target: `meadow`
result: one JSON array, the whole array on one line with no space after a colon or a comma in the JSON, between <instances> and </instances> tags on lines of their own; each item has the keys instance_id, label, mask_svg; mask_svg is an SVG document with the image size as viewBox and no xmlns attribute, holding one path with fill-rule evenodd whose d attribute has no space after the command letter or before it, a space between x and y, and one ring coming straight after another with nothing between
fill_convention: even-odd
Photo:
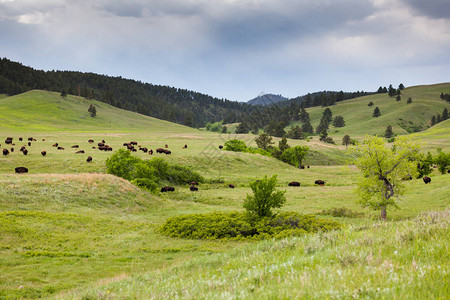
<instances>
[{"instance_id":1,"label":"meadow","mask_svg":"<svg viewBox=\"0 0 450 300\"><path fill-rule=\"evenodd\" d=\"M43 91L32 91L21 95L0 98L0 145L4 148L3 137L12 136L18 149L21 144L17 138L34 137L27 156L17 151L0 158L0 299L49 297L58 299L229 298L269 299L280 298L374 298L413 299L448 298L449 292L448 264L450 184L449 176L433 171L431 184L425 185L421 179L408 181L405 195L398 200L400 210L388 209L388 222L378 221L379 212L360 207L354 189L359 173L349 162L345 146L324 144L315 137L308 141L289 140L290 145L307 145L311 151L304 161L310 168L298 169L271 158L253 154L229 152L217 149L228 139L238 138L255 147L253 135L217 134L187 127L125 111L95 101ZM287 204L280 210L317 214L325 210L344 207L361 214L354 218L321 216L340 221L345 227L340 231L312 234L300 237L257 242L245 240L191 240L170 238L159 233L159 228L167 218L182 214L221 211L242 211L243 200L250 191L249 182L267 175L278 175L278 189L286 190ZM135 141L154 150L167 144L172 155L154 154L171 162L191 167L207 178L196 193L190 192L188 186L177 186L174 193L153 195L120 178L106 174L105 160L112 154L91 148L88 139L103 140L117 151L124 142ZM379 129L373 124L359 126L343 114L348 110L367 109L367 98L344 101L332 107L333 115L342 113L348 125L339 131L361 140L366 133L383 134L387 120ZM449 152L450 124L448 120L413 136L423 143L424 152L430 151L435 155L438 148ZM409 88L403 93L413 95L413 105L430 105L425 114L440 113L446 104L441 100L435 100L435 95L449 90L449 84L438 87L433 86ZM97 106L97 117L91 118L87 110L91 102ZM28 174L14 174L14 168L23 165L30 169ZM313 124L324 109L310 108ZM287 183L294 180L301 182L301 187L288 187ZM138 150L134 155L148 159L153 157ZM322 187L313 184L316 179L326 180L326 185ZM59 150L51 146L56 142L66 150ZM396 102L392 99L379 98L380 102ZM333 136L337 142L342 138L336 131ZM93 163L85 162L88 155L93 157ZM42 150L48 151L46 158L39 155ZM229 189L227 183L233 183L237 188ZM85 150L85 154L74 154L79 149ZM405 110L404 120L412 112Z\"/></svg>"}]
</instances>

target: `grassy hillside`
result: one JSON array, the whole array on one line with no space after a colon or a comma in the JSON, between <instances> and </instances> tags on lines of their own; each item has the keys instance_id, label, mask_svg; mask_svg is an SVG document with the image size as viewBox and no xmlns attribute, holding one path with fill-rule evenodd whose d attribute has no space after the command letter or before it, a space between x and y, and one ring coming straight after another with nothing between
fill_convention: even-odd
<instances>
[{"instance_id":1,"label":"grassy hillside","mask_svg":"<svg viewBox=\"0 0 450 300\"><path fill-rule=\"evenodd\" d=\"M344 134L348 134L352 137L360 137L366 135L383 134L387 126L391 125L395 134L407 134L419 130L424 130L428 128L432 115L441 114L445 107L450 109L450 104L439 98L441 93L450 93L450 83L445 83L441 84L409 87L403 90L401 95L402 100L397 102L395 98L391 98L386 94L376 94L339 102L334 106L329 107L333 113L333 117L339 115L343 116L347 126L340 128L335 128L330 125L329 134L337 139L341 140ZM319 107L306 109L311 118L311 123L315 129L319 123L320 119L325 108ZM381 116L377 118L372 117L375 106L380 108ZM413 99L411 104L406 103L409 96ZM375 104L369 108L368 103L372 101Z\"/></svg>"}]
</instances>

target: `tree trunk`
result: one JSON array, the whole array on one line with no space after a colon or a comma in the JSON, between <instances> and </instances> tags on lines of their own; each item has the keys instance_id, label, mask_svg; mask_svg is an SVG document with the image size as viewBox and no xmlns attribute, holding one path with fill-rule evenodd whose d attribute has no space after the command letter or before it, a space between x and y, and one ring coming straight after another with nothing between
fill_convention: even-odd
<instances>
[{"instance_id":1,"label":"tree trunk","mask_svg":"<svg viewBox=\"0 0 450 300\"><path fill-rule=\"evenodd\" d=\"M381 209L381 218L384 222L386 219L387 215L386 206L382 206Z\"/></svg>"}]
</instances>

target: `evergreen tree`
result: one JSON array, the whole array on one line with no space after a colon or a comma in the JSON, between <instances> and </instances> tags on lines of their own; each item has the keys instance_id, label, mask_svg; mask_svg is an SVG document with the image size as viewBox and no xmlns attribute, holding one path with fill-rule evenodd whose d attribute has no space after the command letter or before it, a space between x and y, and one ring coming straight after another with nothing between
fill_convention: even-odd
<instances>
[{"instance_id":1,"label":"evergreen tree","mask_svg":"<svg viewBox=\"0 0 450 300\"><path fill-rule=\"evenodd\" d=\"M332 119L332 113L330 109L331 108L326 108L323 113L323 117L321 118L326 118L327 122L330 123L331 123Z\"/></svg>"},{"instance_id":2,"label":"evergreen tree","mask_svg":"<svg viewBox=\"0 0 450 300\"><path fill-rule=\"evenodd\" d=\"M396 101L400 101L401 100L401 96L399 95L396 96Z\"/></svg>"},{"instance_id":3,"label":"evergreen tree","mask_svg":"<svg viewBox=\"0 0 450 300\"><path fill-rule=\"evenodd\" d=\"M370 107L374 105L374 104L371 100L368 105Z\"/></svg>"},{"instance_id":4,"label":"evergreen tree","mask_svg":"<svg viewBox=\"0 0 450 300\"><path fill-rule=\"evenodd\" d=\"M436 123L436 117L434 116L432 116L431 121L431 126L434 126Z\"/></svg>"},{"instance_id":5,"label":"evergreen tree","mask_svg":"<svg viewBox=\"0 0 450 300\"><path fill-rule=\"evenodd\" d=\"M373 117L377 117L381 116L381 113L379 108L377 106L374 110L373 115Z\"/></svg>"},{"instance_id":6,"label":"evergreen tree","mask_svg":"<svg viewBox=\"0 0 450 300\"><path fill-rule=\"evenodd\" d=\"M184 125L187 126L191 127L195 127L195 123L193 119L191 114L189 114L191 113L187 114L184 121Z\"/></svg>"},{"instance_id":7,"label":"evergreen tree","mask_svg":"<svg viewBox=\"0 0 450 300\"><path fill-rule=\"evenodd\" d=\"M377 93L383 93L383 88L380 86L377 91Z\"/></svg>"},{"instance_id":8,"label":"evergreen tree","mask_svg":"<svg viewBox=\"0 0 450 300\"><path fill-rule=\"evenodd\" d=\"M67 94L66 90L64 88L61 92L60 96L63 98L66 98Z\"/></svg>"},{"instance_id":9,"label":"evergreen tree","mask_svg":"<svg viewBox=\"0 0 450 300\"><path fill-rule=\"evenodd\" d=\"M241 122L236 128L235 132L237 133L235 134L245 134L249 132L249 129L247 125L243 122Z\"/></svg>"},{"instance_id":10,"label":"evergreen tree","mask_svg":"<svg viewBox=\"0 0 450 300\"><path fill-rule=\"evenodd\" d=\"M321 134L322 131L329 129L329 124L326 118L322 118L319 125L317 127L315 132L318 134Z\"/></svg>"},{"instance_id":11,"label":"evergreen tree","mask_svg":"<svg viewBox=\"0 0 450 300\"><path fill-rule=\"evenodd\" d=\"M258 147L264 150L267 150L270 145L273 144L272 139L272 137L267 133L263 133L254 139Z\"/></svg>"},{"instance_id":12,"label":"evergreen tree","mask_svg":"<svg viewBox=\"0 0 450 300\"><path fill-rule=\"evenodd\" d=\"M442 115L438 114L436 116L436 124L441 122L442 120L441 116Z\"/></svg>"},{"instance_id":13,"label":"evergreen tree","mask_svg":"<svg viewBox=\"0 0 450 300\"><path fill-rule=\"evenodd\" d=\"M96 109L94 105L92 104L90 104L90 106L88 110L88 113L89 111L91 117L96 117L97 110Z\"/></svg>"},{"instance_id":14,"label":"evergreen tree","mask_svg":"<svg viewBox=\"0 0 450 300\"><path fill-rule=\"evenodd\" d=\"M408 97L407 102L407 104L411 104L412 102L412 98L410 97Z\"/></svg>"},{"instance_id":15,"label":"evergreen tree","mask_svg":"<svg viewBox=\"0 0 450 300\"><path fill-rule=\"evenodd\" d=\"M398 88L399 90L403 90L405 88L403 84L401 82Z\"/></svg>"},{"instance_id":16,"label":"evergreen tree","mask_svg":"<svg viewBox=\"0 0 450 300\"><path fill-rule=\"evenodd\" d=\"M333 126L336 127L343 127L345 126L345 122L343 117L341 116L336 116L333 121Z\"/></svg>"},{"instance_id":17,"label":"evergreen tree","mask_svg":"<svg viewBox=\"0 0 450 300\"><path fill-rule=\"evenodd\" d=\"M289 131L288 131L286 135L288 138L295 139L302 139L303 137L303 132L301 127L299 126L292 126Z\"/></svg>"},{"instance_id":18,"label":"evergreen tree","mask_svg":"<svg viewBox=\"0 0 450 300\"><path fill-rule=\"evenodd\" d=\"M277 123L273 135L277 137L283 137L286 133L284 129L286 127L286 123L283 121L281 121Z\"/></svg>"},{"instance_id":19,"label":"evergreen tree","mask_svg":"<svg viewBox=\"0 0 450 300\"><path fill-rule=\"evenodd\" d=\"M304 134L305 133L311 133L309 134L313 133L313 128L309 120L307 122L303 123L301 128Z\"/></svg>"},{"instance_id":20,"label":"evergreen tree","mask_svg":"<svg viewBox=\"0 0 450 300\"><path fill-rule=\"evenodd\" d=\"M226 134L227 132L227 126L222 126L222 128L221 133L222 133Z\"/></svg>"},{"instance_id":21,"label":"evergreen tree","mask_svg":"<svg viewBox=\"0 0 450 300\"><path fill-rule=\"evenodd\" d=\"M446 107L443 111L442 116L442 121L444 121L448 119L448 110Z\"/></svg>"},{"instance_id":22,"label":"evergreen tree","mask_svg":"<svg viewBox=\"0 0 450 300\"><path fill-rule=\"evenodd\" d=\"M390 125L388 125L385 131L385 135L384 133L385 138L390 138L394 136L393 129L392 131L392 126Z\"/></svg>"},{"instance_id":23,"label":"evergreen tree","mask_svg":"<svg viewBox=\"0 0 450 300\"><path fill-rule=\"evenodd\" d=\"M393 88L392 84L390 84L388 89L388 93L389 97L394 97L396 93L396 89L394 88Z\"/></svg>"},{"instance_id":24,"label":"evergreen tree","mask_svg":"<svg viewBox=\"0 0 450 300\"><path fill-rule=\"evenodd\" d=\"M279 142L278 148L279 148L281 152L283 152L287 149L290 148L290 145L288 145L287 140L284 136Z\"/></svg>"},{"instance_id":25,"label":"evergreen tree","mask_svg":"<svg viewBox=\"0 0 450 300\"><path fill-rule=\"evenodd\" d=\"M351 139L349 135L344 135L343 139L342 140L342 144L346 146L347 148L350 143L351 145Z\"/></svg>"},{"instance_id":26,"label":"evergreen tree","mask_svg":"<svg viewBox=\"0 0 450 300\"><path fill-rule=\"evenodd\" d=\"M310 117L308 113L303 107L300 111L300 113L299 117L302 122L308 122L310 121Z\"/></svg>"}]
</instances>

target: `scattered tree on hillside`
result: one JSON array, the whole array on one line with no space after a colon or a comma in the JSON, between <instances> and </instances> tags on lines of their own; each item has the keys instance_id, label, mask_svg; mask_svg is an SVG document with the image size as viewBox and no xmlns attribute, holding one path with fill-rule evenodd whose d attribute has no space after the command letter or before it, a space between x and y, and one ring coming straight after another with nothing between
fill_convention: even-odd
<instances>
[{"instance_id":1,"label":"scattered tree on hillside","mask_svg":"<svg viewBox=\"0 0 450 300\"><path fill-rule=\"evenodd\" d=\"M447 171L447 167L450 166L450 153L445 153L441 151L440 151L438 155L435 160L435 162L438 166L438 170L442 173L440 174L445 174Z\"/></svg>"},{"instance_id":2,"label":"scattered tree on hillside","mask_svg":"<svg viewBox=\"0 0 450 300\"><path fill-rule=\"evenodd\" d=\"M393 129L392 131L392 126L390 125L388 125L385 131L385 135L384 133L385 138L390 138L394 136Z\"/></svg>"},{"instance_id":3,"label":"scattered tree on hillside","mask_svg":"<svg viewBox=\"0 0 450 300\"><path fill-rule=\"evenodd\" d=\"M97 111L94 105L92 104L90 104L90 106L88 110L88 113L89 111L91 117L96 117Z\"/></svg>"},{"instance_id":4,"label":"scattered tree on hillside","mask_svg":"<svg viewBox=\"0 0 450 300\"><path fill-rule=\"evenodd\" d=\"M333 126L336 127L343 127L345 126L345 122L343 117L341 116L336 116L333 121Z\"/></svg>"},{"instance_id":5,"label":"scattered tree on hillside","mask_svg":"<svg viewBox=\"0 0 450 300\"><path fill-rule=\"evenodd\" d=\"M396 96L396 101L401 101L401 96L399 95Z\"/></svg>"},{"instance_id":6,"label":"scattered tree on hillside","mask_svg":"<svg viewBox=\"0 0 450 300\"><path fill-rule=\"evenodd\" d=\"M296 146L295 147L291 147L285 150L281 155L281 160L286 163L290 164L299 168L301 167L303 158L304 158L307 153L309 149L308 147Z\"/></svg>"},{"instance_id":7,"label":"scattered tree on hillside","mask_svg":"<svg viewBox=\"0 0 450 300\"><path fill-rule=\"evenodd\" d=\"M436 123L440 123L442 120L441 115L438 113L436 116Z\"/></svg>"},{"instance_id":8,"label":"scattered tree on hillside","mask_svg":"<svg viewBox=\"0 0 450 300\"><path fill-rule=\"evenodd\" d=\"M60 96L63 98L66 98L67 94L67 92L64 88L61 92Z\"/></svg>"},{"instance_id":9,"label":"scattered tree on hillside","mask_svg":"<svg viewBox=\"0 0 450 300\"><path fill-rule=\"evenodd\" d=\"M277 137L283 137L286 133L284 130L287 124L283 121L277 122L271 121L268 126L267 126L265 131L271 135Z\"/></svg>"},{"instance_id":10,"label":"scattered tree on hillside","mask_svg":"<svg viewBox=\"0 0 450 300\"><path fill-rule=\"evenodd\" d=\"M303 107L300 111L299 115L299 119L304 123L304 122L308 122L310 121L310 117L308 113Z\"/></svg>"},{"instance_id":11,"label":"scattered tree on hillside","mask_svg":"<svg viewBox=\"0 0 450 300\"><path fill-rule=\"evenodd\" d=\"M310 134L314 132L312 131L314 131L312 126L309 120L308 121L302 124L302 130L305 134L309 133Z\"/></svg>"},{"instance_id":12,"label":"scattered tree on hillside","mask_svg":"<svg viewBox=\"0 0 450 300\"><path fill-rule=\"evenodd\" d=\"M283 206L286 201L285 191L280 191L276 189L277 176L275 175L270 178L269 179L266 174L263 179L255 181L250 183L250 187L253 191L253 195L248 195L244 201L243 207L251 214L258 217L264 217L273 215L272 208L279 208Z\"/></svg>"},{"instance_id":13,"label":"scattered tree on hillside","mask_svg":"<svg viewBox=\"0 0 450 300\"><path fill-rule=\"evenodd\" d=\"M404 185L401 179L410 176L415 177L417 170L417 159L419 155L419 146L408 137L400 137L396 139L393 146L386 145L384 139L379 137L368 137L358 146L352 149L353 154L356 159L355 165L360 169L362 176L357 185L357 191L361 198L360 203L364 206L368 206L374 209L381 211L381 219L386 220L388 206L398 207L393 197L404 193Z\"/></svg>"},{"instance_id":14,"label":"scattered tree on hillside","mask_svg":"<svg viewBox=\"0 0 450 300\"><path fill-rule=\"evenodd\" d=\"M410 97L408 97L407 102L407 104L411 104L412 102L412 98Z\"/></svg>"},{"instance_id":15,"label":"scattered tree on hillside","mask_svg":"<svg viewBox=\"0 0 450 300\"><path fill-rule=\"evenodd\" d=\"M431 153L429 151L427 155L428 156L421 155L419 159L417 164L418 178L421 178L429 174L433 171L432 166L434 162L434 160Z\"/></svg>"},{"instance_id":16,"label":"scattered tree on hillside","mask_svg":"<svg viewBox=\"0 0 450 300\"><path fill-rule=\"evenodd\" d=\"M434 116L432 116L431 121L431 126L434 126L436 123L436 117Z\"/></svg>"},{"instance_id":17,"label":"scattered tree on hillside","mask_svg":"<svg viewBox=\"0 0 450 300\"><path fill-rule=\"evenodd\" d=\"M249 132L249 129L247 125L243 122L242 122L236 127L235 132L237 134L245 134Z\"/></svg>"},{"instance_id":18,"label":"scattered tree on hillside","mask_svg":"<svg viewBox=\"0 0 450 300\"><path fill-rule=\"evenodd\" d=\"M267 150L270 145L273 144L272 139L272 137L267 133L262 133L255 138L255 141L258 147L264 150Z\"/></svg>"},{"instance_id":19,"label":"scattered tree on hillside","mask_svg":"<svg viewBox=\"0 0 450 300\"><path fill-rule=\"evenodd\" d=\"M398 88L399 90L403 90L405 87L401 82Z\"/></svg>"},{"instance_id":20,"label":"scattered tree on hillside","mask_svg":"<svg viewBox=\"0 0 450 300\"><path fill-rule=\"evenodd\" d=\"M342 144L346 146L347 148L350 143L351 145L351 139L349 135L344 135L343 139L342 140Z\"/></svg>"},{"instance_id":21,"label":"scattered tree on hillside","mask_svg":"<svg viewBox=\"0 0 450 300\"><path fill-rule=\"evenodd\" d=\"M379 108L377 107L376 106L373 113L373 117L377 117L381 116L381 113Z\"/></svg>"},{"instance_id":22,"label":"scattered tree on hillside","mask_svg":"<svg viewBox=\"0 0 450 300\"><path fill-rule=\"evenodd\" d=\"M388 89L388 93L389 97L394 97L396 94L396 90L397 89L393 88L392 84L390 84Z\"/></svg>"},{"instance_id":23,"label":"scattered tree on hillside","mask_svg":"<svg viewBox=\"0 0 450 300\"><path fill-rule=\"evenodd\" d=\"M369 107L373 106L374 104L371 100L368 104Z\"/></svg>"},{"instance_id":24,"label":"scattered tree on hillside","mask_svg":"<svg viewBox=\"0 0 450 300\"><path fill-rule=\"evenodd\" d=\"M291 147L290 146L287 142L287 140L284 136L279 142L278 147L281 152L283 152L287 149Z\"/></svg>"},{"instance_id":25,"label":"scattered tree on hillside","mask_svg":"<svg viewBox=\"0 0 450 300\"><path fill-rule=\"evenodd\" d=\"M223 126L221 132L222 133L226 134L227 132L227 126Z\"/></svg>"},{"instance_id":26,"label":"scattered tree on hillside","mask_svg":"<svg viewBox=\"0 0 450 300\"><path fill-rule=\"evenodd\" d=\"M292 126L288 132L287 131L286 137L293 139L303 139L303 131L301 127L297 125L298 126Z\"/></svg>"},{"instance_id":27,"label":"scattered tree on hillside","mask_svg":"<svg viewBox=\"0 0 450 300\"><path fill-rule=\"evenodd\" d=\"M447 120L449 116L448 115L448 109L446 108L444 108L442 115L442 121L443 121Z\"/></svg>"}]
</instances>

